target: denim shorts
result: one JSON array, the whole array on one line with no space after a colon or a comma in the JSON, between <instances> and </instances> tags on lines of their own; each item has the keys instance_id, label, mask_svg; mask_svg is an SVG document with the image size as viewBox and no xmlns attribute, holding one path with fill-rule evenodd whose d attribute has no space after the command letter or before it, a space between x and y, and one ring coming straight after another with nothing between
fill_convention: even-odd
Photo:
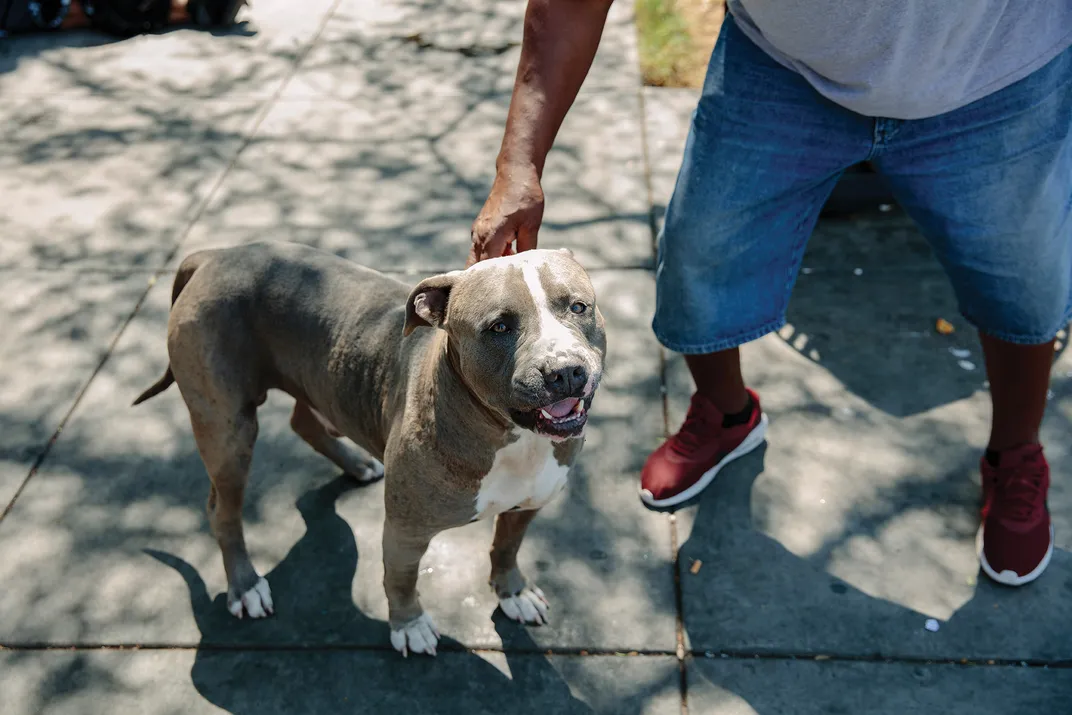
<instances>
[{"instance_id":1,"label":"denim shorts","mask_svg":"<svg viewBox=\"0 0 1072 715\"><path fill-rule=\"evenodd\" d=\"M1024 344L1047 343L1072 318L1072 47L1022 80L962 108L919 121L872 118L856 114L822 97L798 74L771 59L726 18L712 56L658 244L657 299L653 330L664 347L685 354L707 353L738 346L781 328L806 244L824 204L845 168L869 159L889 183L899 204L918 224L950 279L962 313L978 330L1005 341Z\"/></svg>"}]
</instances>

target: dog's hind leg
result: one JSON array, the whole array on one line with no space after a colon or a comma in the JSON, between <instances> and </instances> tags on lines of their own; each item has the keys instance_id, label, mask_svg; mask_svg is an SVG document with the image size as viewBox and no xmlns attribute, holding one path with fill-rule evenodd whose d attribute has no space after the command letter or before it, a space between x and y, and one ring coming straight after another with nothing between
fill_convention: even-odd
<instances>
[{"instance_id":1,"label":"dog's hind leg","mask_svg":"<svg viewBox=\"0 0 1072 715\"><path fill-rule=\"evenodd\" d=\"M274 607L268 582L256 572L247 551L242 520L242 505L258 428L255 406L251 404L230 413L201 409L197 399L184 395L190 408L191 421L198 448L211 480L208 508L208 517L222 554L228 585L228 610L239 619L248 614L251 618L261 618L273 613Z\"/></svg>"},{"instance_id":2,"label":"dog's hind leg","mask_svg":"<svg viewBox=\"0 0 1072 715\"><path fill-rule=\"evenodd\" d=\"M291 418L291 425L294 431L316 451L326 457L346 473L360 483L368 483L383 477L384 473L383 465L356 446L341 438L332 428L330 432L328 427L309 405L301 400L297 400Z\"/></svg>"}]
</instances>

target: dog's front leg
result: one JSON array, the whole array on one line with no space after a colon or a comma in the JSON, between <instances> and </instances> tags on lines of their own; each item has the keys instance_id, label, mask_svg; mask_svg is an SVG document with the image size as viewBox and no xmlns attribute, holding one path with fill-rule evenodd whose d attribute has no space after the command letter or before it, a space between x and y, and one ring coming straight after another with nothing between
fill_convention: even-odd
<instances>
[{"instance_id":1,"label":"dog's front leg","mask_svg":"<svg viewBox=\"0 0 1072 715\"><path fill-rule=\"evenodd\" d=\"M390 513L385 521L383 539L384 585L388 601L391 645L405 656L410 652L435 655L439 634L432 620L423 610L416 587L420 561L426 551L434 533L423 529L415 529L391 518Z\"/></svg>"},{"instance_id":2,"label":"dog's front leg","mask_svg":"<svg viewBox=\"0 0 1072 715\"><path fill-rule=\"evenodd\" d=\"M505 615L514 620L531 625L542 625L548 622L549 603L539 587L527 582L516 563L517 554L528 526L536 514L537 510L500 513L497 517L491 553L491 574L489 582L499 599L500 605Z\"/></svg>"}]
</instances>

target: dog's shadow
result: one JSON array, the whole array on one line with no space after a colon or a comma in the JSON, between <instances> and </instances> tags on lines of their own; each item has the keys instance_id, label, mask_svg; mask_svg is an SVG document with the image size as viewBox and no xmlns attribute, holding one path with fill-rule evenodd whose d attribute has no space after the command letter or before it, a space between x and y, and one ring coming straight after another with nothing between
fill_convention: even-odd
<instances>
[{"instance_id":1,"label":"dog's shadow","mask_svg":"<svg viewBox=\"0 0 1072 715\"><path fill-rule=\"evenodd\" d=\"M302 495L296 502L307 530L282 561L266 576L273 589L276 615L263 621L237 620L228 613L223 592L212 599L196 569L178 557L155 550L145 552L180 573L189 590L193 615L201 636L191 673L192 683L205 699L230 713L260 715L266 712L385 712L401 708L412 715L439 712L464 702L467 713L499 712L507 702L513 712L546 712L549 701L564 703L556 712L591 713L590 707L570 694L568 687L521 626L496 618L496 628L512 648L504 657L510 676L446 636L440 642L440 656L403 658L390 648L388 624L362 614L352 602L351 591L359 556L353 530L335 509L337 499L360 486L345 474Z\"/></svg>"}]
</instances>

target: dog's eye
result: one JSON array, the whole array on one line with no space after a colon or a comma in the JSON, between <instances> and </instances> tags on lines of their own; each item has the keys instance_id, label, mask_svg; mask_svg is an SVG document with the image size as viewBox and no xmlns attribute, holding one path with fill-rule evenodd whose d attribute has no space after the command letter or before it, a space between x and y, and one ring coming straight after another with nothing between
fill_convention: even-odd
<instances>
[{"instance_id":1,"label":"dog's eye","mask_svg":"<svg viewBox=\"0 0 1072 715\"><path fill-rule=\"evenodd\" d=\"M582 302L578 301L573 303L570 307L571 312L578 315L582 314L586 312L588 306Z\"/></svg>"},{"instance_id":2,"label":"dog's eye","mask_svg":"<svg viewBox=\"0 0 1072 715\"><path fill-rule=\"evenodd\" d=\"M498 321L491 326L491 330L496 333L505 333L509 331L509 327L505 321Z\"/></svg>"}]
</instances>

